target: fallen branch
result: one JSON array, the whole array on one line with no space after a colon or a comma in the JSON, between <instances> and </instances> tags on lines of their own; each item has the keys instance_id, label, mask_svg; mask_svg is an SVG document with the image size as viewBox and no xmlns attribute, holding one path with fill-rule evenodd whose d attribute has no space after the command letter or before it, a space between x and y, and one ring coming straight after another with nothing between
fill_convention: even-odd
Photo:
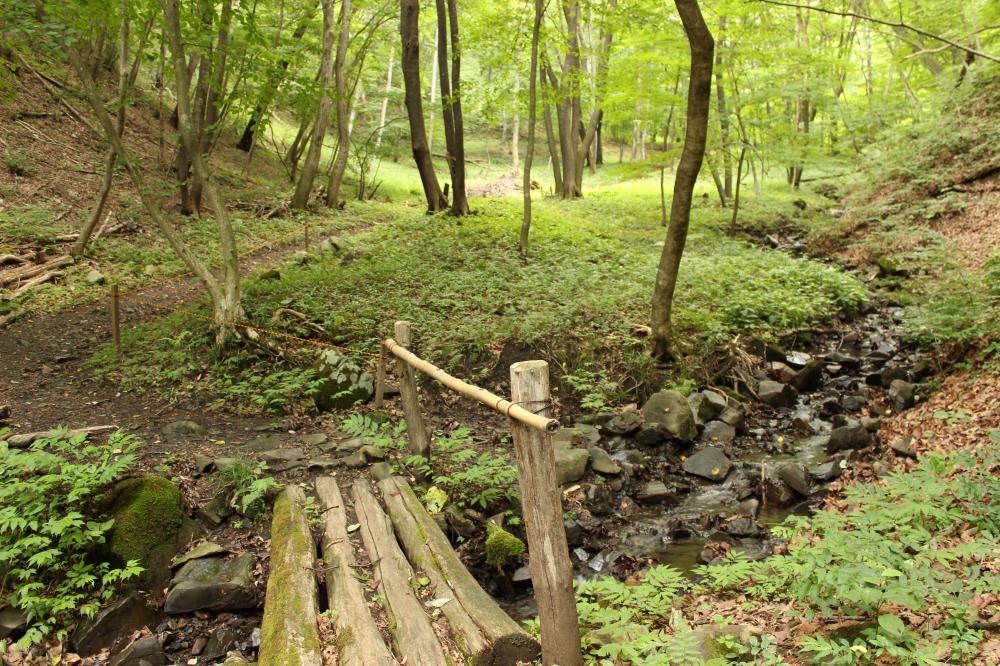
<instances>
[{"instance_id":1,"label":"fallen branch","mask_svg":"<svg viewBox=\"0 0 1000 666\"><path fill-rule=\"evenodd\" d=\"M26 282L21 285L10 294L3 295L0 300L11 301L23 296L27 292L55 279L64 275L64 271L49 271Z\"/></svg>"},{"instance_id":2,"label":"fallen branch","mask_svg":"<svg viewBox=\"0 0 1000 666\"><path fill-rule=\"evenodd\" d=\"M97 136L101 136L101 134L83 115L55 90L55 86L51 83L33 67L17 52L17 57L20 62L27 70L33 74L54 99L57 99L70 116L88 128Z\"/></svg>"},{"instance_id":3,"label":"fallen branch","mask_svg":"<svg viewBox=\"0 0 1000 666\"><path fill-rule=\"evenodd\" d=\"M103 425L99 426L92 426L68 430L64 429L58 429L8 436L6 440L9 446L17 448L24 448L36 441L44 439L48 439L63 435L70 437L74 437L84 434L90 434L112 430L117 430L119 426L113 425Z\"/></svg>"},{"instance_id":4,"label":"fallen branch","mask_svg":"<svg viewBox=\"0 0 1000 666\"><path fill-rule=\"evenodd\" d=\"M0 316L0 328L3 328L13 322L19 317L23 314L23 311L16 311Z\"/></svg>"},{"instance_id":5,"label":"fallen branch","mask_svg":"<svg viewBox=\"0 0 1000 666\"><path fill-rule=\"evenodd\" d=\"M26 258L15 255L5 254L0 256L0 266L11 264L22 264L28 261Z\"/></svg>"},{"instance_id":6,"label":"fallen branch","mask_svg":"<svg viewBox=\"0 0 1000 666\"><path fill-rule=\"evenodd\" d=\"M16 283L73 263L73 259L68 255L63 255L42 264L20 267L7 272L6 274L0 275L0 286L5 286Z\"/></svg>"}]
</instances>

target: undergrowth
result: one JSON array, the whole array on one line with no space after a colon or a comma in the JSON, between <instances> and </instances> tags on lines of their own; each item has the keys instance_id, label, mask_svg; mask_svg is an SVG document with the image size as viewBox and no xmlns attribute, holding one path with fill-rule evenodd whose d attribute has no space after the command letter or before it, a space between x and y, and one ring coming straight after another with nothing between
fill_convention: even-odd
<instances>
[{"instance_id":1,"label":"undergrowth","mask_svg":"<svg viewBox=\"0 0 1000 666\"><path fill-rule=\"evenodd\" d=\"M95 515L95 506L101 493L134 463L136 444L130 436L112 435L106 444L88 443L86 435L53 437L36 441L26 449L11 448L4 439L4 431L0 429L0 606L10 605L21 610L27 619L27 631L18 643L25 645L40 643L51 634L64 639L68 627L83 617L92 617L115 592L117 584L139 574L141 570L138 561L132 560L119 569L97 555L114 521ZM0 640L0 653L5 641Z\"/></svg>"},{"instance_id":2,"label":"undergrowth","mask_svg":"<svg viewBox=\"0 0 1000 666\"><path fill-rule=\"evenodd\" d=\"M773 533L787 540L787 553L753 563L736 554L722 564L697 567L692 583L682 573L665 565L649 569L641 579L627 584L608 577L580 585L578 606L589 663L611 664L730 663L752 657L755 663L782 664L790 654L814 664L842 665L888 663L904 666L971 662L985 636L979 609L987 610L1000 593L1000 476L1000 433L994 431L991 442L976 453L959 452L923 458L912 471L892 473L882 485L852 485L843 492L847 512L828 509L808 517L791 517ZM706 632L695 634L690 627L701 612L724 599L736 599L748 618L782 609L787 619L818 620L817 628L843 620L854 627L850 635L827 635L819 631L795 639L793 647L768 635L769 626L759 627L751 641L732 637L706 642Z\"/></svg>"}]
</instances>

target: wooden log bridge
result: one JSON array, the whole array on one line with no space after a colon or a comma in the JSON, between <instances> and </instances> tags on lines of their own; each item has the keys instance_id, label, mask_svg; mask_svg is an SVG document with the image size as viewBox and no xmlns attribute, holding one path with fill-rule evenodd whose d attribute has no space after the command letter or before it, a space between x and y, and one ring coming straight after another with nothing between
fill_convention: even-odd
<instances>
[{"instance_id":1,"label":"wooden log bridge","mask_svg":"<svg viewBox=\"0 0 1000 666\"><path fill-rule=\"evenodd\" d=\"M450 666L460 659L471 666L508 666L536 660L541 646L499 607L464 567L441 530L403 477L391 477L378 484L388 511L383 508L367 479L354 482L350 503L334 477L318 477L314 483L322 522L321 563L306 520L306 499L301 487L290 486L276 499L271 534L271 559L258 663L262 666L322 666L324 651L334 650L338 666ZM316 573L323 582L335 637L324 646L319 629L319 588ZM357 522L348 522L351 508ZM375 589L365 587L369 579Z\"/></svg>"},{"instance_id":2,"label":"wooden log bridge","mask_svg":"<svg viewBox=\"0 0 1000 666\"><path fill-rule=\"evenodd\" d=\"M317 566L315 545L302 534L308 534L304 498L298 488L288 488L276 501L271 546L271 572L267 590L259 666L311 666L321 663L321 641L315 639L318 607L315 571L323 578L334 631L337 662L340 666L408 664L443 666L455 663L457 654L470 666L508 666L536 660L540 651L544 666L582 666L578 621L551 436L560 426L551 416L548 365L540 360L511 365L511 400L456 378L411 352L410 323L401 321L393 326L396 337L383 340L375 402L383 402L386 357L390 354L403 363L397 369L410 453L431 458L431 439L420 408L416 371L426 374L456 392L508 417L514 444L522 509L529 553L529 568L539 611L541 645L513 621L478 584L458 558L449 541L403 477L389 477L378 484L385 510L366 479L357 481L352 488L353 503L350 507L334 477L316 478L315 489L323 521L322 566ZM364 586L367 581L374 582L375 594Z\"/></svg>"}]
</instances>

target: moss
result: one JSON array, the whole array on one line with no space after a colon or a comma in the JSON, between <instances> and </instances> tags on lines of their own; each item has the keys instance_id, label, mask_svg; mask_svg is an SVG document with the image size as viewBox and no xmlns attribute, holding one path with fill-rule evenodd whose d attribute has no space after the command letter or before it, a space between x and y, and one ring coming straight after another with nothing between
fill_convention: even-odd
<instances>
[{"instance_id":1,"label":"moss","mask_svg":"<svg viewBox=\"0 0 1000 666\"><path fill-rule=\"evenodd\" d=\"M493 565L500 568L523 553L526 548L524 542L495 523L488 523L487 528L488 535L484 545L486 561Z\"/></svg>"},{"instance_id":2,"label":"moss","mask_svg":"<svg viewBox=\"0 0 1000 666\"><path fill-rule=\"evenodd\" d=\"M108 543L110 552L123 562L137 559L146 569L155 564L162 550L170 550L171 556L176 549L178 532L184 520L181 491L172 483L163 477L152 476L125 480L119 483L115 488L110 512L115 521Z\"/></svg>"}]
</instances>

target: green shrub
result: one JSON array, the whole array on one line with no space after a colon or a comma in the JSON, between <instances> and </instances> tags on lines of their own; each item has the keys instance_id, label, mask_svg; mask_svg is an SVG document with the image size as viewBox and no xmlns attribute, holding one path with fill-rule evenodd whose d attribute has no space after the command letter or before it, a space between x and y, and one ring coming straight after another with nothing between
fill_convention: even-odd
<instances>
[{"instance_id":1,"label":"green shrub","mask_svg":"<svg viewBox=\"0 0 1000 666\"><path fill-rule=\"evenodd\" d=\"M524 553L526 549L524 542L520 539L493 522L487 522L487 537L484 544L484 551L486 562L500 569Z\"/></svg>"},{"instance_id":2,"label":"green shrub","mask_svg":"<svg viewBox=\"0 0 1000 666\"><path fill-rule=\"evenodd\" d=\"M265 463L254 463L247 459L239 459L233 463L219 470L214 477L216 492L222 494L230 506L239 513L251 519L257 518L267 510L266 500L268 492L281 487L273 477L263 475L267 467Z\"/></svg>"},{"instance_id":3,"label":"green shrub","mask_svg":"<svg viewBox=\"0 0 1000 666\"><path fill-rule=\"evenodd\" d=\"M135 462L133 437L113 434L107 444L89 444L84 435L39 440L23 451L9 447L0 431L0 605L10 604L24 611L28 619L28 630L20 642L26 645L40 642L51 634L64 638L67 628L81 617L92 617L113 593L117 583L135 576L142 572L136 560L130 560L121 569L94 559L114 522L92 514L100 493Z\"/></svg>"}]
</instances>

